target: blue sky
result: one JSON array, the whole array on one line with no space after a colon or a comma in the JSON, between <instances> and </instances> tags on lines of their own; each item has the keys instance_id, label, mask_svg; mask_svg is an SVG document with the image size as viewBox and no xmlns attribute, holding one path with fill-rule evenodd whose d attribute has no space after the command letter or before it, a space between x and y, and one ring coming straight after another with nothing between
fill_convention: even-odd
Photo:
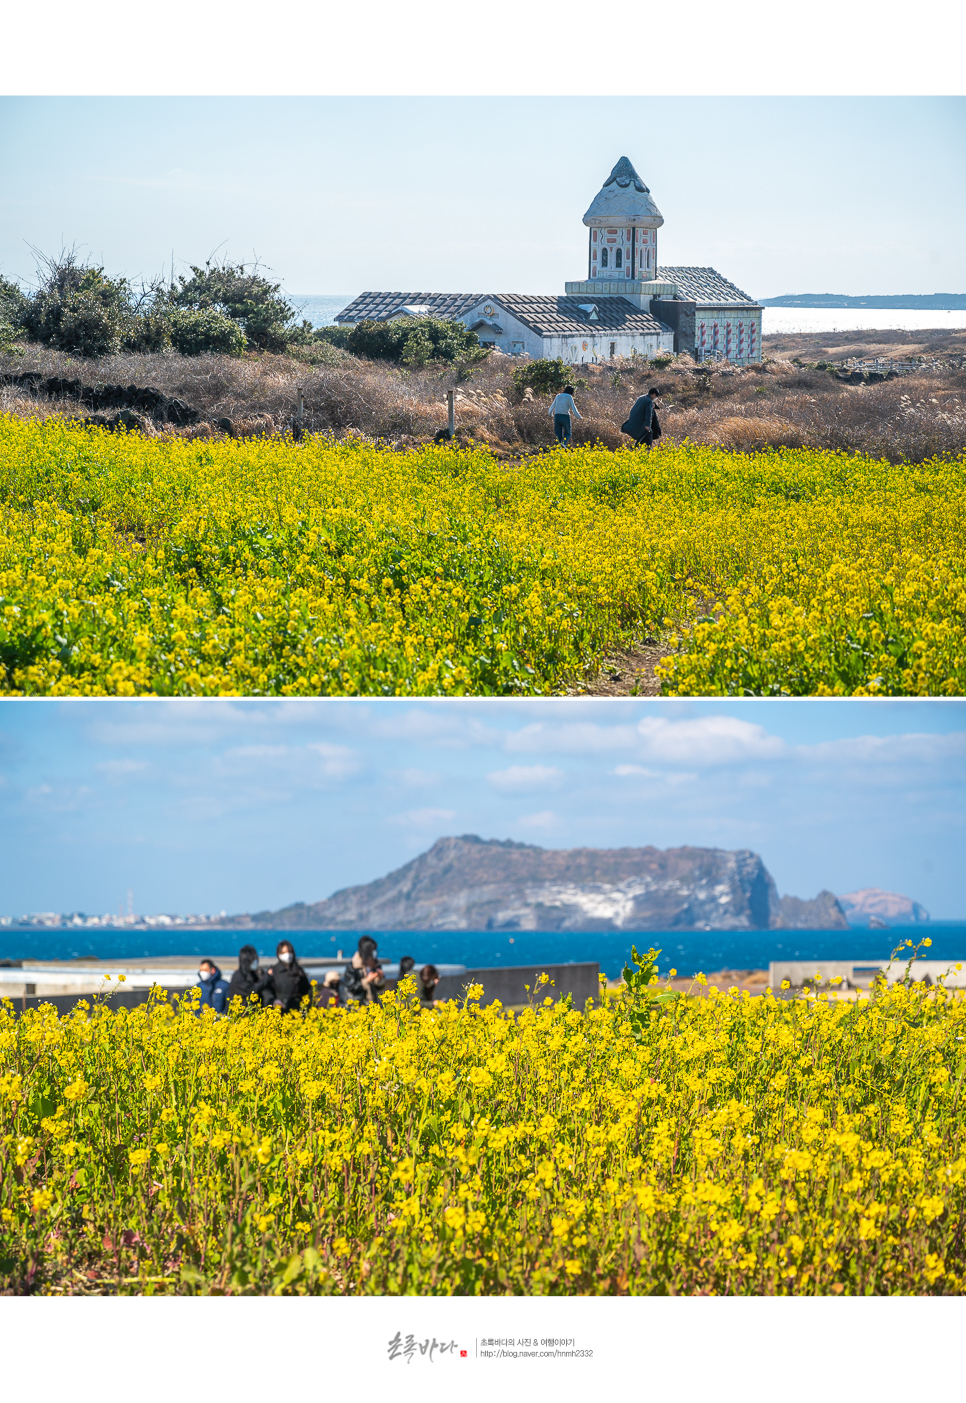
<instances>
[{"instance_id":1,"label":"blue sky","mask_svg":"<svg viewBox=\"0 0 966 1403\"><path fill-rule=\"evenodd\" d=\"M760 851L783 893L811 896L824 886L838 892L876 885L915 897L939 919L966 916L966 875L962 859L966 821L966 703L955 701L671 701L569 699L523 702L501 700L453 701L0 701L0 820L6 835L0 913L52 910L117 911L131 888L138 912L254 910L323 897L342 886L373 879L410 859L444 834L475 833L554 847L689 844Z\"/></svg>"},{"instance_id":2,"label":"blue sky","mask_svg":"<svg viewBox=\"0 0 966 1403\"><path fill-rule=\"evenodd\" d=\"M291 293L353 293L364 289L562 292L564 280L583 277L587 249L582 215L619 156L627 154L649 185L666 222L659 236L659 258L666 264L711 264L756 297L799 292L889 293L966 291L966 181L966 99L935 97L521 97L35 98L0 98L0 274L30 280L35 266L30 244L50 254L72 243L116 273L147 275L199 262L217 249L239 261L260 257Z\"/></svg>"}]
</instances>

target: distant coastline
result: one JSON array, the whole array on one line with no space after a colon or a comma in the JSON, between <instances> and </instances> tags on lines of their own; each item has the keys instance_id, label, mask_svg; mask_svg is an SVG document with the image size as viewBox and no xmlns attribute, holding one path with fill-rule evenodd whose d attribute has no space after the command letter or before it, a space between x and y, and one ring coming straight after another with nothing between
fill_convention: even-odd
<instances>
[{"instance_id":1,"label":"distant coastline","mask_svg":"<svg viewBox=\"0 0 966 1403\"><path fill-rule=\"evenodd\" d=\"M836 309L843 308L881 310L899 310L922 311L930 310L959 311L966 310L966 294L940 293L924 295L907 294L901 295L879 295L859 296L824 293L820 294L789 294L771 298L758 298L760 305L767 307Z\"/></svg>"}]
</instances>

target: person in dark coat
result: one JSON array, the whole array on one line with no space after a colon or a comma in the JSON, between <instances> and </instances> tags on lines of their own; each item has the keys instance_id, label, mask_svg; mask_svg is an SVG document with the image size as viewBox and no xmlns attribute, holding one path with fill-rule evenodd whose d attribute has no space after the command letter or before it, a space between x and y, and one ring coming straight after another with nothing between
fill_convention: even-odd
<instances>
[{"instance_id":1,"label":"person in dark coat","mask_svg":"<svg viewBox=\"0 0 966 1403\"><path fill-rule=\"evenodd\" d=\"M385 977L377 957L377 942L369 936L362 936L359 941L357 950L343 973L341 986L343 999L347 1003L355 1003L378 1002L378 996L385 984Z\"/></svg>"},{"instance_id":2,"label":"person in dark coat","mask_svg":"<svg viewBox=\"0 0 966 1403\"><path fill-rule=\"evenodd\" d=\"M317 1006L321 1008L336 1008L340 1006L341 998L341 976L338 970L330 970L326 974L317 992Z\"/></svg>"},{"instance_id":3,"label":"person in dark coat","mask_svg":"<svg viewBox=\"0 0 966 1403\"><path fill-rule=\"evenodd\" d=\"M267 1003L286 1012L299 1010L303 998L311 995L311 984L304 970L298 963L293 946L289 940L283 940L277 945L276 960L259 980L253 991L261 997L267 996Z\"/></svg>"},{"instance_id":4,"label":"person in dark coat","mask_svg":"<svg viewBox=\"0 0 966 1403\"><path fill-rule=\"evenodd\" d=\"M254 946L247 944L240 949L238 957L238 967L229 981L227 998L229 1002L236 996L241 997L247 1007L250 1003L250 997L258 984L261 976L257 951ZM263 1003L260 995L258 1002Z\"/></svg>"},{"instance_id":5,"label":"person in dark coat","mask_svg":"<svg viewBox=\"0 0 966 1403\"><path fill-rule=\"evenodd\" d=\"M418 986L421 1006L425 1008L433 1008L436 1002L436 989L440 978L437 968L431 964L427 964L419 971Z\"/></svg>"},{"instance_id":6,"label":"person in dark coat","mask_svg":"<svg viewBox=\"0 0 966 1403\"><path fill-rule=\"evenodd\" d=\"M625 423L620 426L622 432L635 439L637 448L643 445L651 448L655 439L661 435L661 429L657 417L655 403L659 395L659 388L651 387L646 394L636 400Z\"/></svg>"},{"instance_id":7,"label":"person in dark coat","mask_svg":"<svg viewBox=\"0 0 966 1403\"><path fill-rule=\"evenodd\" d=\"M200 1001L197 1011L199 1015L204 1007L212 1007L218 1014L226 1011L229 985L221 976L221 972L212 959L204 958L199 963L199 985L201 992Z\"/></svg>"}]
</instances>

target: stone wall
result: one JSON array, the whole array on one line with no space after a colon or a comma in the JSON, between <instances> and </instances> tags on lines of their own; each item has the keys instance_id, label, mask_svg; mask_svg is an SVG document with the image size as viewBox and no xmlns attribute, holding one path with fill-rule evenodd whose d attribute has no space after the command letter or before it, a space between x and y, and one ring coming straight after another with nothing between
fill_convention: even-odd
<instances>
[{"instance_id":1,"label":"stone wall","mask_svg":"<svg viewBox=\"0 0 966 1403\"><path fill-rule=\"evenodd\" d=\"M651 314L658 320L671 328L673 332L673 351L677 354L683 353L691 354L695 345L695 302L666 298L652 298L650 306Z\"/></svg>"}]
</instances>

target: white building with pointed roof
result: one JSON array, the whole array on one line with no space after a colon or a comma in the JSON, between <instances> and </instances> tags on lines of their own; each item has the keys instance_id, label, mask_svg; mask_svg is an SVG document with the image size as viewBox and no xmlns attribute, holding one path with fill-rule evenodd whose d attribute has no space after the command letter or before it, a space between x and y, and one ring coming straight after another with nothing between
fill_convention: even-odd
<instances>
[{"instance_id":1,"label":"white building with pointed roof","mask_svg":"<svg viewBox=\"0 0 966 1403\"><path fill-rule=\"evenodd\" d=\"M687 352L697 360L723 360L743 365L761 360L761 306L711 267L665 267L658 264L657 237L664 220L649 190L627 157L621 157L582 218L588 232L587 278L565 284L565 295L367 292L354 299L335 319L342 324L430 315L460 320L483 342L511 355L561 359L575 364L627 357Z\"/></svg>"}]
</instances>

